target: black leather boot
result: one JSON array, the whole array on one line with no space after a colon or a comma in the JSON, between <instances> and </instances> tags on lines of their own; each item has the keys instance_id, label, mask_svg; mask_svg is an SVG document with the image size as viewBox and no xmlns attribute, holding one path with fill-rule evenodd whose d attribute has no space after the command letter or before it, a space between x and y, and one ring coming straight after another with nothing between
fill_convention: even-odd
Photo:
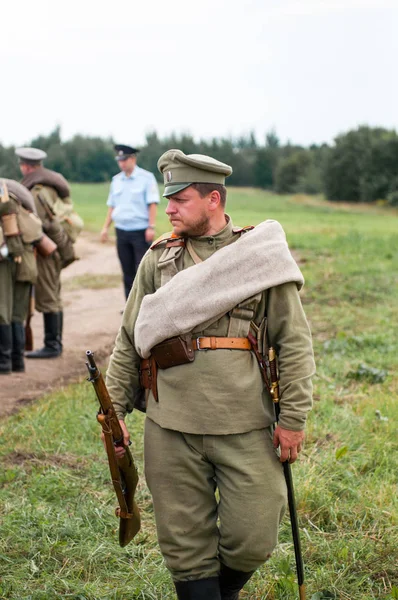
<instances>
[{"instance_id":1,"label":"black leather boot","mask_svg":"<svg viewBox=\"0 0 398 600\"><path fill-rule=\"evenodd\" d=\"M221 563L219 581L221 596L221 600L238 600L240 591L244 585L250 578L255 571L245 572L234 570Z\"/></svg>"},{"instance_id":2,"label":"black leather boot","mask_svg":"<svg viewBox=\"0 0 398 600\"><path fill-rule=\"evenodd\" d=\"M10 374L12 367L11 359L12 345L12 329L10 324L1 324L0 327L0 374Z\"/></svg>"},{"instance_id":3,"label":"black leather boot","mask_svg":"<svg viewBox=\"0 0 398 600\"><path fill-rule=\"evenodd\" d=\"M63 311L62 311L58 313L59 317L59 333L61 345L62 348L63 327Z\"/></svg>"},{"instance_id":4,"label":"black leather boot","mask_svg":"<svg viewBox=\"0 0 398 600\"><path fill-rule=\"evenodd\" d=\"M177 594L177 598L180 600L221 600L219 584L219 580L217 576L211 578L178 582L174 582Z\"/></svg>"},{"instance_id":5,"label":"black leather boot","mask_svg":"<svg viewBox=\"0 0 398 600\"><path fill-rule=\"evenodd\" d=\"M36 358L40 359L55 358L61 355L62 351L61 329L62 323L62 313L43 313L44 323L44 347L39 350L25 353L26 358Z\"/></svg>"},{"instance_id":6,"label":"black leather boot","mask_svg":"<svg viewBox=\"0 0 398 600\"><path fill-rule=\"evenodd\" d=\"M24 358L25 338L25 332L24 328L23 323L19 322L12 322L12 352L11 356L12 362L12 372L24 372L25 370Z\"/></svg>"}]
</instances>

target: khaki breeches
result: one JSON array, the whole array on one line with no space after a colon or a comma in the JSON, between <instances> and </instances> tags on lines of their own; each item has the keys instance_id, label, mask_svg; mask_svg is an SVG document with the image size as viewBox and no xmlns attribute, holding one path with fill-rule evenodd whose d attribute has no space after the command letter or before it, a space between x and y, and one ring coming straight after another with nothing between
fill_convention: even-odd
<instances>
[{"instance_id":1,"label":"khaki breeches","mask_svg":"<svg viewBox=\"0 0 398 600\"><path fill-rule=\"evenodd\" d=\"M15 282L16 272L16 266L14 262L6 260L0 262L0 324L5 325L11 324L11 322L23 322L26 318L28 310L29 302L30 283L24 282Z\"/></svg>"},{"instance_id":2,"label":"khaki breeches","mask_svg":"<svg viewBox=\"0 0 398 600\"><path fill-rule=\"evenodd\" d=\"M286 487L282 466L272 445L272 434L270 428L232 435L194 435L161 428L147 417L145 423L145 474L153 500L159 545L167 566L175 581L212 577L218 574L220 561L233 569L247 572L255 570L269 558L277 543L279 525L286 508Z\"/></svg>"},{"instance_id":3,"label":"khaki breeches","mask_svg":"<svg viewBox=\"0 0 398 600\"><path fill-rule=\"evenodd\" d=\"M38 311L44 313L62 312L61 289L61 282L60 278L61 272L61 260L57 252L47 257L37 256L38 278L35 288L35 306Z\"/></svg>"}]
</instances>

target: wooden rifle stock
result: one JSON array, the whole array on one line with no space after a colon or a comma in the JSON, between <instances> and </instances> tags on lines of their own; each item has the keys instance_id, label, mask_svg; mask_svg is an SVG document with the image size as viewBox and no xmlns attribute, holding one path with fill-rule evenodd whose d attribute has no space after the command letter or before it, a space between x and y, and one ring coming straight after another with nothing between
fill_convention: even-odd
<instances>
[{"instance_id":1,"label":"wooden rifle stock","mask_svg":"<svg viewBox=\"0 0 398 600\"><path fill-rule=\"evenodd\" d=\"M138 475L130 449L123 444L123 432L114 410L112 402L101 373L95 362L92 351L86 351L87 360L86 365L90 376L88 380L93 384L100 406L100 410L96 418L101 425L104 435L107 455L112 481L119 504L115 514L120 518L119 533L119 543L123 548L133 539L140 529L140 513L134 497L138 481ZM126 451L122 458L117 458L115 452L115 446L124 446Z\"/></svg>"},{"instance_id":2,"label":"wooden rifle stock","mask_svg":"<svg viewBox=\"0 0 398 600\"><path fill-rule=\"evenodd\" d=\"M284 474L286 482L288 494L288 501L293 541L299 590L299 600L305 600L304 567L302 556L300 537L293 482L291 467L290 462L286 461L283 464ZM277 369L276 354L273 347L269 347L268 351L268 355L270 378L270 393L275 407L276 421L279 422L280 409L279 398L279 381Z\"/></svg>"}]
</instances>

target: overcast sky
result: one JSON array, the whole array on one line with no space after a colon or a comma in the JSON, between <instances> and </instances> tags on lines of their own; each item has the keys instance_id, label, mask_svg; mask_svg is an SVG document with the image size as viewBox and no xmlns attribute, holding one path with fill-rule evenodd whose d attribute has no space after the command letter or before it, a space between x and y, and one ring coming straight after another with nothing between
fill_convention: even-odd
<instances>
[{"instance_id":1,"label":"overcast sky","mask_svg":"<svg viewBox=\"0 0 398 600\"><path fill-rule=\"evenodd\" d=\"M38 134L47 134L59 123L64 141L77 133L102 137L111 136L119 143L142 145L147 132L155 129L160 135L187 132L198 138L238 136L254 130L259 141L273 127L282 140L305 145L332 141L336 135L360 124L398 128L398 1L394 0L145 0L114 1L72 0L62 3L55 0L22 0L2 3L0 46L2 82L0 121L0 144L24 145Z\"/></svg>"}]
</instances>

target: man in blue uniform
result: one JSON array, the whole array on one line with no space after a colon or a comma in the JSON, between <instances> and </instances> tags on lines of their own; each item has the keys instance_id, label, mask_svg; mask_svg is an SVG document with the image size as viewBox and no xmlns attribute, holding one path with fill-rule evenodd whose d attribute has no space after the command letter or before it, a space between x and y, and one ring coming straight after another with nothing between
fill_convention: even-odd
<instances>
[{"instance_id":1,"label":"man in blue uniform","mask_svg":"<svg viewBox=\"0 0 398 600\"><path fill-rule=\"evenodd\" d=\"M101 242L108 242L108 231L112 221L114 222L117 241L117 250L123 273L125 295L127 299L135 277L138 266L141 260L154 238L157 206L159 202L159 194L157 182L153 174L137 166L137 149L126 145L115 145L116 159L121 169L120 173L113 177L107 202L108 210L104 225L101 234Z\"/></svg>"}]
</instances>

